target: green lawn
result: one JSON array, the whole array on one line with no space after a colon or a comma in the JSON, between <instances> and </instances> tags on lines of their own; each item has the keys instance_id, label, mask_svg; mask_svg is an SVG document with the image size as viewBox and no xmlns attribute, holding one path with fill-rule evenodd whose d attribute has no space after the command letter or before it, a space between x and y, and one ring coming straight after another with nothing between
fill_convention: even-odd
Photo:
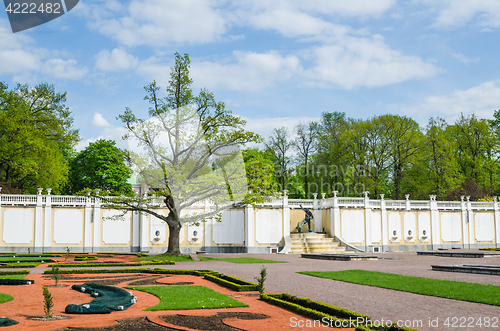
<instances>
[{"instance_id":1,"label":"green lawn","mask_svg":"<svg viewBox=\"0 0 500 331\"><path fill-rule=\"evenodd\" d=\"M135 258L130 259L132 260L143 261L150 261L154 260L163 261L167 260L168 261L177 261L175 262L182 261L193 261L189 255L174 256L164 255L150 255L152 256L147 256Z\"/></svg>"},{"instance_id":2,"label":"green lawn","mask_svg":"<svg viewBox=\"0 0 500 331\"><path fill-rule=\"evenodd\" d=\"M19 275L0 275L0 279L25 279L26 275L21 275L17 274Z\"/></svg>"},{"instance_id":3,"label":"green lawn","mask_svg":"<svg viewBox=\"0 0 500 331\"><path fill-rule=\"evenodd\" d=\"M213 260L218 260L235 263L287 263L283 261L281 261L269 260L249 257L233 258L218 258L204 257L200 257L200 260L204 261Z\"/></svg>"},{"instance_id":4,"label":"green lawn","mask_svg":"<svg viewBox=\"0 0 500 331\"><path fill-rule=\"evenodd\" d=\"M400 275L362 270L344 270L346 271L326 272L313 272L307 271L298 273L307 275L353 283L403 291L413 293L466 301L495 305L500 306L500 286L435 279Z\"/></svg>"},{"instance_id":5,"label":"green lawn","mask_svg":"<svg viewBox=\"0 0 500 331\"><path fill-rule=\"evenodd\" d=\"M14 299L11 295L3 293L0 293L0 304L3 303L11 301Z\"/></svg>"},{"instance_id":6,"label":"green lawn","mask_svg":"<svg viewBox=\"0 0 500 331\"><path fill-rule=\"evenodd\" d=\"M135 287L125 287L128 289L143 291L157 296L161 301L158 305L144 309L145 311L168 310L203 309L218 308L248 307L248 305L222 294L204 286L139 286Z\"/></svg>"}]
</instances>

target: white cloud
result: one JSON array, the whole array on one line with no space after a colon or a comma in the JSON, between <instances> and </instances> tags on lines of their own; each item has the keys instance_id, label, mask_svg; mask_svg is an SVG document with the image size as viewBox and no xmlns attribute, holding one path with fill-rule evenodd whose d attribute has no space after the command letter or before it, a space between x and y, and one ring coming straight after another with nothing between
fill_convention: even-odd
<instances>
[{"instance_id":1,"label":"white cloud","mask_svg":"<svg viewBox=\"0 0 500 331\"><path fill-rule=\"evenodd\" d=\"M116 48L111 51L105 50L101 50L96 56L96 68L103 71L109 71L124 70L132 68L137 66L138 62L137 58L127 53L125 50Z\"/></svg>"},{"instance_id":2,"label":"white cloud","mask_svg":"<svg viewBox=\"0 0 500 331\"><path fill-rule=\"evenodd\" d=\"M363 86L368 88L393 84L412 79L418 79L433 76L441 70L432 64L422 61L419 57L406 55L392 49L385 43L380 35L375 35L371 38L347 37L335 44L319 46L313 50L316 67L306 71L306 75L312 84L327 87L333 84L348 89Z\"/></svg>"},{"instance_id":3,"label":"white cloud","mask_svg":"<svg viewBox=\"0 0 500 331\"><path fill-rule=\"evenodd\" d=\"M170 74L171 70L170 67L171 63L162 63L162 59L155 57L151 57L147 59L139 62L136 73L143 77L148 81L156 80L157 84L160 86L167 86L170 78Z\"/></svg>"},{"instance_id":4,"label":"white cloud","mask_svg":"<svg viewBox=\"0 0 500 331\"><path fill-rule=\"evenodd\" d=\"M113 140L116 142L116 146L121 149L128 149L128 142L122 139L122 136L127 133L127 129L123 127L115 127L111 126L103 128L101 132L97 137L93 138L88 138L79 142L75 147L76 151L78 152L86 148L89 144L101 139L109 140Z\"/></svg>"},{"instance_id":5,"label":"white cloud","mask_svg":"<svg viewBox=\"0 0 500 331\"><path fill-rule=\"evenodd\" d=\"M191 65L191 70L192 76L197 85L205 86L209 89L214 89L221 87L231 90L235 90L256 91L273 86L275 82L289 79L301 70L298 57L292 56L282 56L277 52L273 51L266 53L261 53L234 51L233 54L236 59L236 63L231 63L227 64L210 62L206 61L196 62Z\"/></svg>"},{"instance_id":6,"label":"white cloud","mask_svg":"<svg viewBox=\"0 0 500 331\"><path fill-rule=\"evenodd\" d=\"M93 119L92 117L91 126L94 127L109 127L111 126L109 122L99 113L95 113Z\"/></svg>"},{"instance_id":7,"label":"white cloud","mask_svg":"<svg viewBox=\"0 0 500 331\"><path fill-rule=\"evenodd\" d=\"M66 60L60 59L49 59L43 64L41 71L43 74L47 74L52 76L56 78L76 80L83 78L87 74L88 70L85 68L77 68L77 61L73 59Z\"/></svg>"},{"instance_id":8,"label":"white cloud","mask_svg":"<svg viewBox=\"0 0 500 331\"><path fill-rule=\"evenodd\" d=\"M474 113L480 117L487 118L492 118L493 111L500 108L500 80L486 82L466 90L457 90L447 95L433 96L426 97L423 102L412 105L406 105L396 104L389 107L391 110L399 113L402 112L413 117L419 118L421 123L426 121L431 116L437 116L445 118L449 121L453 121L462 113L467 114Z\"/></svg>"},{"instance_id":9,"label":"white cloud","mask_svg":"<svg viewBox=\"0 0 500 331\"><path fill-rule=\"evenodd\" d=\"M266 140L272 135L272 131L276 128L285 127L287 128L290 134L290 138L294 138L294 129L298 123L307 123L313 121L320 121L320 117L308 117L304 116L300 117L293 117L271 118L249 118L244 116L236 115L247 121L245 128L248 131L256 133L262 136Z\"/></svg>"},{"instance_id":10,"label":"white cloud","mask_svg":"<svg viewBox=\"0 0 500 331\"><path fill-rule=\"evenodd\" d=\"M423 1L427 3L432 7L437 7L439 14L434 25L436 27L453 28L465 25L468 21L476 20L478 25L486 29L500 27L500 2L495 0L445 0L441 2L437 2L432 0Z\"/></svg>"},{"instance_id":11,"label":"white cloud","mask_svg":"<svg viewBox=\"0 0 500 331\"><path fill-rule=\"evenodd\" d=\"M463 63L467 66L471 63L476 63L480 61L480 58L476 58L472 59L459 52L455 53L453 55L454 59L455 58L459 61Z\"/></svg>"},{"instance_id":12,"label":"white cloud","mask_svg":"<svg viewBox=\"0 0 500 331\"><path fill-rule=\"evenodd\" d=\"M77 67L77 62L73 59L65 60L58 58L49 58L59 53L59 52L33 46L35 40L23 34L15 34L8 31L8 25L7 21L0 19L0 45L2 45L0 49L0 74L14 74L14 78L22 78L22 81L31 80L38 80L33 76L40 73L48 75L55 78L70 79L79 79L86 75L88 69Z\"/></svg>"},{"instance_id":13,"label":"white cloud","mask_svg":"<svg viewBox=\"0 0 500 331\"><path fill-rule=\"evenodd\" d=\"M226 20L224 16L230 14L221 12L217 7L217 1L204 1L190 0L174 1L152 0L145 1L133 0L128 7L127 12L124 16L116 18L100 13L101 6L91 6L86 11L87 16L93 19L91 26L103 34L118 40L121 44L129 46L147 45L156 46L163 46L167 43L172 42L203 43L219 40L226 31ZM108 8L112 13L120 10L120 8Z\"/></svg>"}]
</instances>

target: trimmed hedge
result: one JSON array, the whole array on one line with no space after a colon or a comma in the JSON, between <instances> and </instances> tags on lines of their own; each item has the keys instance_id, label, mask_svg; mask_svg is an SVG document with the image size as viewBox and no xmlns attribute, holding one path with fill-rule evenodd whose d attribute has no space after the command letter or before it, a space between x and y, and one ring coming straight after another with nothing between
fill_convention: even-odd
<instances>
[{"instance_id":1,"label":"trimmed hedge","mask_svg":"<svg viewBox=\"0 0 500 331\"><path fill-rule=\"evenodd\" d=\"M0 263L0 268L36 268L40 263Z\"/></svg>"},{"instance_id":2,"label":"trimmed hedge","mask_svg":"<svg viewBox=\"0 0 500 331\"><path fill-rule=\"evenodd\" d=\"M96 254L114 255L136 255L138 257L142 257L149 256L148 254L142 253L124 252L107 252L109 253L103 252L97 252Z\"/></svg>"},{"instance_id":3,"label":"trimmed hedge","mask_svg":"<svg viewBox=\"0 0 500 331\"><path fill-rule=\"evenodd\" d=\"M63 270L65 269L59 271L60 274L90 274L113 273L137 273L160 274L179 274L188 275L203 276L210 273L214 273L213 271L200 269L196 270L169 269L164 269L132 268L122 269L75 269ZM44 271L44 274L52 274L52 270L48 269Z\"/></svg>"},{"instance_id":4,"label":"trimmed hedge","mask_svg":"<svg viewBox=\"0 0 500 331\"><path fill-rule=\"evenodd\" d=\"M156 261L152 260L154 261L136 262L111 263L79 263L81 264L76 263L58 264L56 265L62 268L69 267L94 267L117 266L129 266L133 267L134 266L157 265L173 265L176 263L173 261ZM52 265L48 265L48 267L52 267L54 265L50 264Z\"/></svg>"},{"instance_id":5,"label":"trimmed hedge","mask_svg":"<svg viewBox=\"0 0 500 331\"><path fill-rule=\"evenodd\" d=\"M300 314L315 320L323 321L325 317L330 326L339 328L348 327L346 328L355 327L355 331L418 331L413 329L403 327L399 327L396 323L387 326L370 328L370 317L366 315L355 312L342 308L333 306L317 301L313 301L307 298L299 298L286 293L280 293L276 294L262 294L259 298L272 304ZM360 325L357 324L360 320Z\"/></svg>"},{"instance_id":6,"label":"trimmed hedge","mask_svg":"<svg viewBox=\"0 0 500 331\"><path fill-rule=\"evenodd\" d=\"M74 260L77 261L81 261L96 260L98 259L97 256L80 255L78 255L74 257Z\"/></svg>"},{"instance_id":7,"label":"trimmed hedge","mask_svg":"<svg viewBox=\"0 0 500 331\"><path fill-rule=\"evenodd\" d=\"M296 297L286 293L279 293L277 294L266 294L269 296L285 301L297 304L303 307L315 310L334 316L341 318L353 318L355 319L359 317L369 320L369 316L355 312L342 308L323 303L318 301L314 301L307 298Z\"/></svg>"},{"instance_id":8,"label":"trimmed hedge","mask_svg":"<svg viewBox=\"0 0 500 331\"><path fill-rule=\"evenodd\" d=\"M258 284L250 282L231 276L218 273L214 273L212 274L207 274L203 277L208 280L216 283L222 286L239 292L246 291L258 291Z\"/></svg>"},{"instance_id":9,"label":"trimmed hedge","mask_svg":"<svg viewBox=\"0 0 500 331\"><path fill-rule=\"evenodd\" d=\"M30 273L30 271L28 270L6 270L4 271L0 271L0 275L26 275Z\"/></svg>"}]
</instances>

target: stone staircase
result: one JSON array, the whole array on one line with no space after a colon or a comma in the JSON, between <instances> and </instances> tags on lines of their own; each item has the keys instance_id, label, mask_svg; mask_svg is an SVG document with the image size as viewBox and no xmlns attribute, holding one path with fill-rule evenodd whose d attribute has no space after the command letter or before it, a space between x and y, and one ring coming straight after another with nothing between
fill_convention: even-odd
<instances>
[{"instance_id":1,"label":"stone staircase","mask_svg":"<svg viewBox=\"0 0 500 331\"><path fill-rule=\"evenodd\" d=\"M341 246L340 242L336 241L332 238L327 238L325 233L311 233L308 232L304 233L291 233L290 235L292 243L290 253L298 253L296 254L305 253L341 253L346 251L345 247Z\"/></svg>"}]
</instances>

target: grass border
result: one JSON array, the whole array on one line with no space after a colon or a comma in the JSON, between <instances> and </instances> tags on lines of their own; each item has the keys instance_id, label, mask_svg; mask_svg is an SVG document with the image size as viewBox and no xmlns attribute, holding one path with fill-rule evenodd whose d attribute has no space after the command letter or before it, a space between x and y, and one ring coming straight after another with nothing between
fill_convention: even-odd
<instances>
[{"instance_id":1,"label":"grass border","mask_svg":"<svg viewBox=\"0 0 500 331\"><path fill-rule=\"evenodd\" d=\"M494 302L494 298L484 294L491 293L492 288L497 288L497 293L500 293L500 286L487 284L472 283L430 278L403 275L356 269L354 270L330 271L318 271L314 272L308 271L302 271L297 273L310 276L356 284L394 290L421 295L425 295L455 300L485 304L493 306L500 306L500 299ZM334 276L337 273L338 277Z\"/></svg>"},{"instance_id":2,"label":"grass border","mask_svg":"<svg viewBox=\"0 0 500 331\"><path fill-rule=\"evenodd\" d=\"M0 270L0 275L26 275L30 274L30 270Z\"/></svg>"}]
</instances>

